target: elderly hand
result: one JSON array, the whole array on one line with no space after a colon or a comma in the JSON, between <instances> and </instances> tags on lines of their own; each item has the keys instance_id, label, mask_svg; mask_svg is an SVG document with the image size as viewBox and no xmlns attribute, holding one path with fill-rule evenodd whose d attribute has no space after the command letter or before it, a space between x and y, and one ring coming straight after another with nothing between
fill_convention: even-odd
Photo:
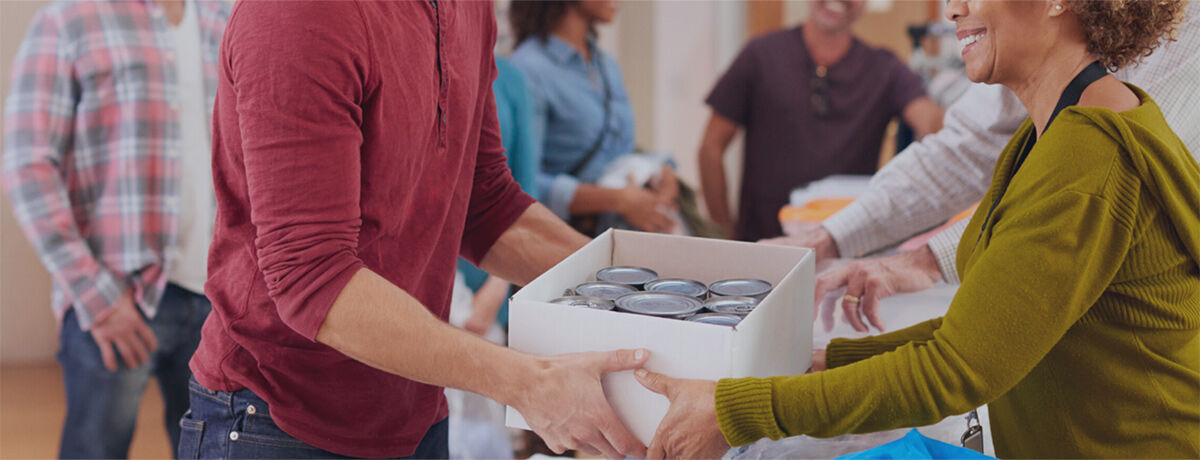
<instances>
[{"instance_id":1,"label":"elderly hand","mask_svg":"<svg viewBox=\"0 0 1200 460\"><path fill-rule=\"evenodd\" d=\"M927 245L919 249L888 257L853 261L843 266L820 275L816 283L816 304L820 305L828 292L846 287L846 294L841 300L841 306L851 326L858 332L870 332L863 317L881 332L885 327L879 316L879 303L882 298L904 293L916 292L927 289L942 278L936 259Z\"/></svg>"},{"instance_id":2,"label":"elderly hand","mask_svg":"<svg viewBox=\"0 0 1200 460\"><path fill-rule=\"evenodd\" d=\"M659 425L647 452L647 458L651 460L667 458L719 458L731 449L718 425L714 399L716 383L712 381L675 379L641 369L635 372L635 376L643 386L668 398L670 405L668 412Z\"/></svg>"},{"instance_id":3,"label":"elderly hand","mask_svg":"<svg viewBox=\"0 0 1200 460\"><path fill-rule=\"evenodd\" d=\"M835 259L839 256L837 247L830 233L819 223L796 223L797 233L779 237L760 240L759 243L812 248L818 264L826 260Z\"/></svg>"}]
</instances>

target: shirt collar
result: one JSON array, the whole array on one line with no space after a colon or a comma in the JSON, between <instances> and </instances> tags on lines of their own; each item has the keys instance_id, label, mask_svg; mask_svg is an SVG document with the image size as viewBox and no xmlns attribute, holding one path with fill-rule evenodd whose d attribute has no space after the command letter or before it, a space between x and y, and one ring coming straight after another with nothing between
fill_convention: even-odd
<instances>
[{"instance_id":1,"label":"shirt collar","mask_svg":"<svg viewBox=\"0 0 1200 460\"><path fill-rule=\"evenodd\" d=\"M557 61L564 64L570 62L573 58L582 61L582 56L577 49L558 37L549 33L543 47L548 55ZM587 46L593 51L591 55L596 56L596 49L594 39L589 37L587 40Z\"/></svg>"}]
</instances>

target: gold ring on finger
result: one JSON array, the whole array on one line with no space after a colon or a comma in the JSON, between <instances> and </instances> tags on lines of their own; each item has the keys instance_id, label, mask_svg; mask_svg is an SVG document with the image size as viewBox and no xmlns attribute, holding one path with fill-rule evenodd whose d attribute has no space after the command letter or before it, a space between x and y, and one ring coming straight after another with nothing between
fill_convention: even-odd
<instances>
[{"instance_id":1,"label":"gold ring on finger","mask_svg":"<svg viewBox=\"0 0 1200 460\"><path fill-rule=\"evenodd\" d=\"M859 297L848 294L844 296L844 301L850 303L856 304L860 302L861 300Z\"/></svg>"}]
</instances>

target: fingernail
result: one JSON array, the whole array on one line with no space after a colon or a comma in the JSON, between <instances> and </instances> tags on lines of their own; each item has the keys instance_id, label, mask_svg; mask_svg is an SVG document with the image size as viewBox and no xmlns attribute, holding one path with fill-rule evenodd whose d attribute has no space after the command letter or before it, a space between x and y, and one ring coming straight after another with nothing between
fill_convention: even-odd
<instances>
[{"instance_id":1,"label":"fingernail","mask_svg":"<svg viewBox=\"0 0 1200 460\"><path fill-rule=\"evenodd\" d=\"M635 359L638 360L642 360L646 355L646 351L643 349L639 349L635 351Z\"/></svg>"},{"instance_id":2,"label":"fingernail","mask_svg":"<svg viewBox=\"0 0 1200 460\"><path fill-rule=\"evenodd\" d=\"M639 377L644 377L647 375L647 371L643 369L639 369L635 371L635 374Z\"/></svg>"}]
</instances>

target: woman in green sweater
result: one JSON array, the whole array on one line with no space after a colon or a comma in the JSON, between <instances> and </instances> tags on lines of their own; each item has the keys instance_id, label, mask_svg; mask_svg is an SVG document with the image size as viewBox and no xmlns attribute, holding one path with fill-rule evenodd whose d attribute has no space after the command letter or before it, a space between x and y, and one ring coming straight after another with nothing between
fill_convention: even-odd
<instances>
[{"instance_id":1,"label":"woman in green sweater","mask_svg":"<svg viewBox=\"0 0 1200 460\"><path fill-rule=\"evenodd\" d=\"M649 449L650 457L718 457L730 446L802 434L819 437L920 426L988 404L996 452L1001 457L1200 457L1200 168L1165 121L1155 103L1145 93L1106 74L1150 52L1173 29L1184 6L1177 0L1100 0L972 1L950 0L945 14L957 24L968 74L973 81L1004 85L1015 91L1031 115L1001 154L990 190L959 245L962 285L945 317L903 330L861 340L835 340L815 362L830 369L805 375L711 381L680 380L639 370L642 384L669 397L671 405Z\"/></svg>"}]
</instances>

